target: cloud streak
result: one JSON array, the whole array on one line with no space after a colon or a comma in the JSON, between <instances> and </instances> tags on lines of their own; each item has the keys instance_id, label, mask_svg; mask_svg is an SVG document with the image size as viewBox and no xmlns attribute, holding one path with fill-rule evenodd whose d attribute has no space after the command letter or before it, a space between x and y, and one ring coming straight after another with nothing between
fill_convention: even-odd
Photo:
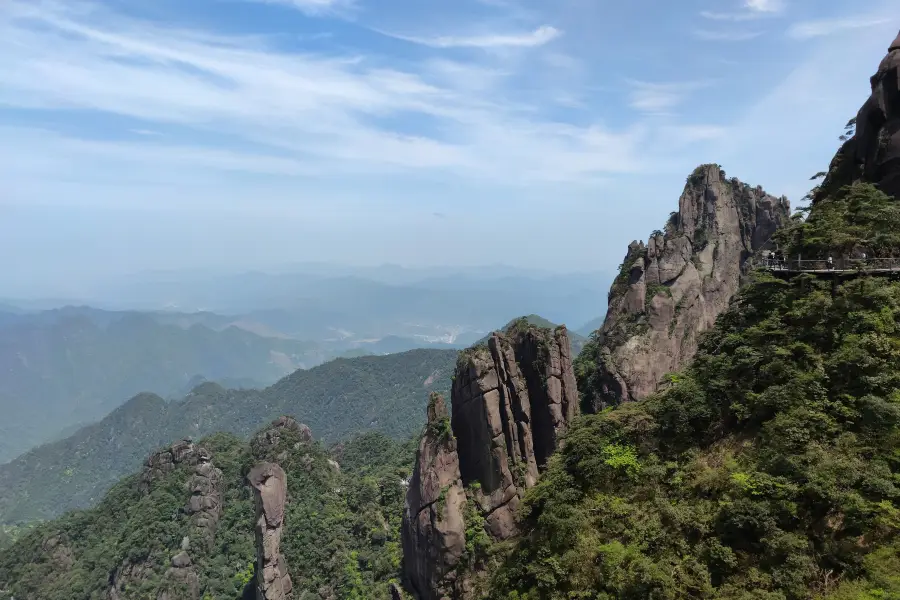
<instances>
[{"instance_id":1,"label":"cloud streak","mask_svg":"<svg viewBox=\"0 0 900 600\"><path fill-rule=\"evenodd\" d=\"M759 13L781 13L784 9L784 0L745 0L744 5L748 10Z\"/></svg>"},{"instance_id":2,"label":"cloud streak","mask_svg":"<svg viewBox=\"0 0 900 600\"><path fill-rule=\"evenodd\" d=\"M654 114L668 114L672 109L686 100L690 93L709 84L702 82L661 83L637 81L632 80L628 82L632 88L629 97L630 107L643 112Z\"/></svg>"},{"instance_id":3,"label":"cloud streak","mask_svg":"<svg viewBox=\"0 0 900 600\"><path fill-rule=\"evenodd\" d=\"M329 14L345 10L353 6L353 0L244 0L248 2L254 2L263 4L278 5L299 10L307 15L318 16Z\"/></svg>"},{"instance_id":4,"label":"cloud streak","mask_svg":"<svg viewBox=\"0 0 900 600\"><path fill-rule=\"evenodd\" d=\"M62 131L46 139L63 162L69 159L84 167L82 177L103 161L173 164L166 155L200 168L295 177L340 177L348 174L377 175L402 171L442 177L451 173L510 185L532 182L594 182L611 173L632 173L646 168L651 158L643 148L647 145L664 157L665 147L654 143L654 131L636 123L613 130L592 118L578 125L558 121L542 107L496 87L504 76L487 70L478 86L453 73L452 63L425 60L404 70L389 67L376 56L290 52L271 46L265 38L221 36L128 19L94 5L87 14L56 2L29 3L14 0L0 24L0 104L39 114L74 110L129 120L121 131L160 131L165 136L138 136L127 143L106 135L102 127L85 139ZM559 34L553 29L539 29L519 40L509 37L456 39L443 45L540 44ZM414 132L394 125L409 119L429 122L427 131ZM14 147L18 140L38 147L27 131L19 129L7 140ZM478 66L469 64L459 68L462 74Z\"/></svg>"},{"instance_id":5,"label":"cloud streak","mask_svg":"<svg viewBox=\"0 0 900 600\"><path fill-rule=\"evenodd\" d=\"M735 31L729 30L717 31L701 29L695 29L692 33L694 37L700 40L705 41L738 42L750 41L759 37L764 32L760 31Z\"/></svg>"},{"instance_id":6,"label":"cloud streak","mask_svg":"<svg viewBox=\"0 0 900 600\"><path fill-rule=\"evenodd\" d=\"M409 42L434 48L474 48L489 49L509 47L518 48L529 48L542 46L548 44L562 35L560 30L547 24L529 32L508 34L496 33L492 34L469 36L447 36L425 37L409 36L381 31L384 35Z\"/></svg>"},{"instance_id":7,"label":"cloud streak","mask_svg":"<svg viewBox=\"0 0 900 600\"><path fill-rule=\"evenodd\" d=\"M802 40L833 35L845 31L872 27L888 23L890 18L870 16L868 17L849 17L837 19L828 19L800 22L791 26L788 31L788 36L793 39Z\"/></svg>"},{"instance_id":8,"label":"cloud streak","mask_svg":"<svg viewBox=\"0 0 900 600\"><path fill-rule=\"evenodd\" d=\"M728 22L745 22L758 20L762 18L777 16L784 12L785 6L783 0L745 0L743 4L743 10L731 12L722 12L706 10L699 13L702 18L713 21Z\"/></svg>"}]
</instances>

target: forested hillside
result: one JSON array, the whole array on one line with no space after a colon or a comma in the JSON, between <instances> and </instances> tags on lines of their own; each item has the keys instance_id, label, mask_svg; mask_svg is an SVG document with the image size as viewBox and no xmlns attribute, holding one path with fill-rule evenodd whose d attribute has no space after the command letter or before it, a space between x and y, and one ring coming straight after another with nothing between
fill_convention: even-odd
<instances>
[{"instance_id":1,"label":"forested hillside","mask_svg":"<svg viewBox=\"0 0 900 600\"><path fill-rule=\"evenodd\" d=\"M218 331L202 326L186 328L161 324L151 316L132 313L111 313L85 310L53 311L20 318L0 329L0 403L4 415L0 427L0 462L7 461L36 445L46 442L67 428L96 421L137 393L150 391L165 397L178 392L197 375L210 379L248 379L266 386L295 370L320 364L327 357L316 343L262 337L234 327Z\"/></svg>"},{"instance_id":2,"label":"forested hillside","mask_svg":"<svg viewBox=\"0 0 900 600\"><path fill-rule=\"evenodd\" d=\"M0 593L22 599L65 600L96 598L124 598L139 600L171 597L186 585L205 600L235 600L255 584L254 498L245 478L253 465L262 460L277 460L287 475L289 501L284 516L285 526L281 548L291 572L297 598L386 599L400 562L398 533L404 488L414 450L410 443L400 444L379 433L365 434L329 451L301 430L268 428L248 444L229 434L215 434L179 451L184 458L167 471L146 470L123 479L91 510L77 511L27 532L12 549L0 552ZM205 521L199 521L192 515L190 484L199 472L213 473L208 482L216 491ZM209 466L203 472L187 459L195 453Z\"/></svg>"},{"instance_id":3,"label":"forested hillside","mask_svg":"<svg viewBox=\"0 0 900 600\"><path fill-rule=\"evenodd\" d=\"M429 391L448 391L457 352L450 350L416 350L399 354L335 360L309 370L300 370L264 390L227 390L213 383L204 383L181 401L169 402L149 393L136 396L98 423L82 429L64 440L41 446L0 467L0 523L13 523L56 516L70 509L91 506L117 479L138 468L151 450L185 436L199 438L217 431L245 437L280 414L294 414L310 425L322 440L331 443L363 431L375 430L400 440L416 434L424 422L424 410Z\"/></svg>"},{"instance_id":4,"label":"forested hillside","mask_svg":"<svg viewBox=\"0 0 900 600\"><path fill-rule=\"evenodd\" d=\"M581 418L537 486L526 495L520 515L525 532L509 555L494 559L503 566L495 573L492 597L504 600L582 598L900 598L900 280L895 276L864 273L778 276L759 270L703 341L690 367L667 377L660 391L644 400ZM900 257L900 203L855 175L849 185L836 180L834 167L805 219L798 218L777 234L786 255Z\"/></svg>"}]
</instances>

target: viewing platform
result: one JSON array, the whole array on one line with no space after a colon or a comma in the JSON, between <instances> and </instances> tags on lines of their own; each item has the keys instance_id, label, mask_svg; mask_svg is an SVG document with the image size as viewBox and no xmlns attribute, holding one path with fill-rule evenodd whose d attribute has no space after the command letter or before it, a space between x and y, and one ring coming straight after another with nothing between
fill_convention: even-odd
<instances>
[{"instance_id":1,"label":"viewing platform","mask_svg":"<svg viewBox=\"0 0 900 600\"><path fill-rule=\"evenodd\" d=\"M788 275L802 274L806 273L818 276L847 275L851 276L860 275L885 275L900 274L900 257L896 258L838 258L830 262L826 259L787 259L783 260L771 259L756 259L753 267L777 273Z\"/></svg>"}]
</instances>

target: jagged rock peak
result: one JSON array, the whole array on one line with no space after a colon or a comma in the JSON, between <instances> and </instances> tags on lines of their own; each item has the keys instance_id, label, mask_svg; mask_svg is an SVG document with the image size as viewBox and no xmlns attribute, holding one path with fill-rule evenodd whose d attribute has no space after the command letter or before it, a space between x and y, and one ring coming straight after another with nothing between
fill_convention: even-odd
<instances>
[{"instance_id":1,"label":"jagged rock peak","mask_svg":"<svg viewBox=\"0 0 900 600\"><path fill-rule=\"evenodd\" d=\"M505 333L495 332L483 343L460 353L452 387L452 420L442 395L432 394L427 408L428 422L419 446L416 463L407 494L402 529L404 582L417 600L465 599L474 597L476 575L468 569L477 557L466 555L466 517L483 521L485 531L498 541L516 534L515 511L524 490L534 485L544 464L559 444L579 408L567 329L563 326L549 331L518 320ZM461 568L463 557L468 557L465 568ZM469 527L482 527L470 522Z\"/></svg>"},{"instance_id":2,"label":"jagged rock peak","mask_svg":"<svg viewBox=\"0 0 900 600\"><path fill-rule=\"evenodd\" d=\"M465 526L463 515L466 498L460 474L456 440L451 430L446 404L441 394L431 393L427 410L428 422L419 444L415 463L406 498L401 533L404 583L418 600L436 600L446 597L454 597L459 582L455 571L465 551Z\"/></svg>"},{"instance_id":3,"label":"jagged rock peak","mask_svg":"<svg viewBox=\"0 0 900 600\"><path fill-rule=\"evenodd\" d=\"M639 400L654 392L663 376L682 367L694 356L701 333L712 327L717 317L728 305L749 269L748 259L769 245L772 234L789 220L790 204L786 198L769 195L759 186L754 187L726 175L719 165L709 164L696 168L688 178L679 202L679 210L671 214L663 230L654 231L646 242L632 242L610 291L607 317L594 345L581 360L592 362L583 404L584 410L593 411L625 401Z\"/></svg>"},{"instance_id":4,"label":"jagged rock peak","mask_svg":"<svg viewBox=\"0 0 900 600\"><path fill-rule=\"evenodd\" d=\"M188 438L175 443L168 447L151 454L145 463L139 482L139 490L144 494L149 493L153 483L175 469L178 464L185 464L191 466L210 462L212 456L204 447L195 445L192 440Z\"/></svg>"},{"instance_id":5,"label":"jagged rock peak","mask_svg":"<svg viewBox=\"0 0 900 600\"><path fill-rule=\"evenodd\" d=\"M299 445L312 443L313 439L312 432L307 425L300 423L290 416L282 416L275 420L267 427L256 434L251 442L251 446L254 456L261 459L266 457L269 451L278 447L284 437L289 436L296 438L295 449L299 449Z\"/></svg>"},{"instance_id":6,"label":"jagged rock peak","mask_svg":"<svg viewBox=\"0 0 900 600\"><path fill-rule=\"evenodd\" d=\"M257 551L256 574L256 600L289 600L293 598L293 586L284 556L281 552L280 548L284 525L285 507L287 496L287 479L284 471L278 464L263 462L252 468L248 476L249 483L253 489L257 516L255 530Z\"/></svg>"}]
</instances>

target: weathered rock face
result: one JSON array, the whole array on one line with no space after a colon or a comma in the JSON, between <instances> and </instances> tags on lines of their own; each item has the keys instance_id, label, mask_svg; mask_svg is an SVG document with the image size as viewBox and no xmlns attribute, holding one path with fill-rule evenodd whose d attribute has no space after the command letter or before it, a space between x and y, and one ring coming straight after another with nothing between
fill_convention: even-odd
<instances>
[{"instance_id":1,"label":"weathered rock face","mask_svg":"<svg viewBox=\"0 0 900 600\"><path fill-rule=\"evenodd\" d=\"M173 556L157 595L157 600L200 600L200 578L189 553L192 543L201 544L211 547L223 509L223 473L213 464L211 455L206 448L196 445L190 440L184 440L151 455L146 462L139 481L139 491L143 494L149 494L156 483L179 466L192 467L192 473L185 485L187 500L181 512L190 519L192 527L190 534L183 539L180 552ZM107 597L111 600L125 599L128 595L124 591L138 585L150 575L150 566L139 563L135 564L126 561L111 574Z\"/></svg>"},{"instance_id":2,"label":"weathered rock face","mask_svg":"<svg viewBox=\"0 0 900 600\"><path fill-rule=\"evenodd\" d=\"M276 447L279 443L284 432L288 431L296 433L300 438L301 442L306 443L310 443L313 439L312 432L308 426L300 423L293 418L288 416L282 416L272 422L268 428L260 432L255 436L254 445L260 449Z\"/></svg>"},{"instance_id":3,"label":"weathered rock face","mask_svg":"<svg viewBox=\"0 0 900 600\"><path fill-rule=\"evenodd\" d=\"M126 560L117 568L111 574L109 587L107 590L107 600L125 600L129 597L126 590L134 586L136 587L153 575L153 572L149 565L142 563L132 563Z\"/></svg>"},{"instance_id":4,"label":"weathered rock face","mask_svg":"<svg viewBox=\"0 0 900 600\"><path fill-rule=\"evenodd\" d=\"M201 460L201 450L207 461L209 457L205 450L200 449L191 440L187 439L175 443L170 447L157 452L151 455L146 462L142 472L139 484L140 491L145 494L149 492L154 482L162 478L168 473L174 470L178 464L197 465Z\"/></svg>"},{"instance_id":5,"label":"weathered rock face","mask_svg":"<svg viewBox=\"0 0 900 600\"><path fill-rule=\"evenodd\" d=\"M200 461L194 468L194 472L187 484L190 497L184 509L185 513L190 516L196 537L208 545L212 544L216 528L222 513L222 495L223 485L222 472L212 464L208 453L202 447L199 453Z\"/></svg>"},{"instance_id":6,"label":"weathered rock face","mask_svg":"<svg viewBox=\"0 0 900 600\"><path fill-rule=\"evenodd\" d=\"M514 513L522 492L536 483L539 470L556 448L558 437L564 432L577 411L578 399L570 354L570 344L565 327L552 332L534 327L512 330L509 335L493 333L486 346L463 352L452 388L453 431L458 441L461 475L465 485L479 482L478 498L486 515L487 528L496 539L506 539L515 533Z\"/></svg>"},{"instance_id":7,"label":"weathered rock face","mask_svg":"<svg viewBox=\"0 0 900 600\"><path fill-rule=\"evenodd\" d=\"M404 559L404 574L407 586L419 600L434 600L452 595L457 582L454 571L465 551L465 526L462 515L466 498L460 474L456 440L451 432L448 411L443 397L433 393L429 401L427 427L419 445L416 462L406 498L401 535Z\"/></svg>"},{"instance_id":8,"label":"weathered rock face","mask_svg":"<svg viewBox=\"0 0 900 600\"><path fill-rule=\"evenodd\" d=\"M889 46L888 53L880 64L877 71L871 78L872 93L857 115L855 135L851 143L855 163L861 167L862 178L876 184L888 195L900 197L900 34Z\"/></svg>"},{"instance_id":9,"label":"weathered rock face","mask_svg":"<svg viewBox=\"0 0 900 600\"><path fill-rule=\"evenodd\" d=\"M452 420L448 420L444 399L434 395L429 405L429 423L421 442L407 498L403 526L404 574L410 591L419 600L458 599L475 597L471 573L459 568L465 559L470 568L475 557L466 556L466 515L484 521L484 528L495 541L505 539L517 533L514 514L524 491L534 485L542 468L578 411L578 397L570 352L570 340L564 326L552 331L522 324L514 326L507 334L493 333L486 344L467 350L460 354L452 390Z\"/></svg>"},{"instance_id":10,"label":"weathered rock face","mask_svg":"<svg viewBox=\"0 0 900 600\"><path fill-rule=\"evenodd\" d=\"M748 259L767 245L773 233L789 219L790 206L786 198L777 198L734 179L726 179L718 165L703 165L691 174L679 202L679 211L671 216L664 232L654 232L647 244L633 242L630 246L619 276L612 286L606 320L598 335L597 344L581 359L593 361L593 372L582 403L586 411L596 410L625 401L639 400L654 392L665 374L679 369L693 357L697 349L699 335L712 327L719 314L725 310L749 269Z\"/></svg>"},{"instance_id":11,"label":"weathered rock face","mask_svg":"<svg viewBox=\"0 0 900 600\"><path fill-rule=\"evenodd\" d=\"M841 147L830 164L826 177L813 193L813 203L830 196L842 187L860 180L876 184L885 194L900 198L900 34L889 47L877 71L871 78L871 94L859 111L855 119L855 132Z\"/></svg>"},{"instance_id":12,"label":"weathered rock face","mask_svg":"<svg viewBox=\"0 0 900 600\"><path fill-rule=\"evenodd\" d=\"M257 600L288 600L293 598L293 587L284 556L280 549L283 530L287 489L286 475L283 469L276 464L264 462L257 465L249 472L248 479L254 491L257 519L255 528L257 552L257 571L256 576Z\"/></svg>"}]
</instances>

